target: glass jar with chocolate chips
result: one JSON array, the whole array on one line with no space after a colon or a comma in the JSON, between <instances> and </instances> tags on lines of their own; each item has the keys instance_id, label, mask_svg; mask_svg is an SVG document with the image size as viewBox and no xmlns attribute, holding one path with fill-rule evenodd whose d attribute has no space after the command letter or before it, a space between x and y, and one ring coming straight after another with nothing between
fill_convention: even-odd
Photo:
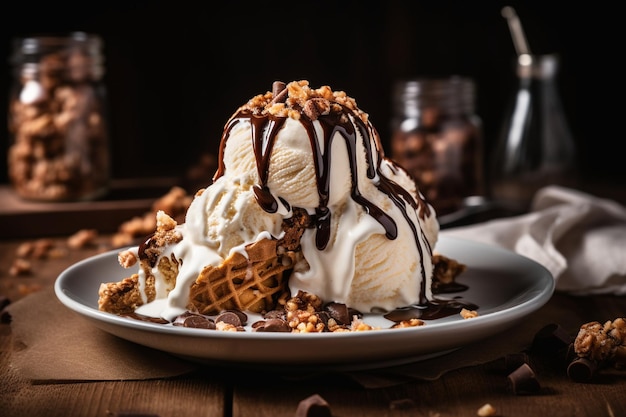
<instances>
[{"instance_id":1,"label":"glass jar with chocolate chips","mask_svg":"<svg viewBox=\"0 0 626 417\"><path fill-rule=\"evenodd\" d=\"M484 191L483 178L482 122L475 112L475 85L471 79L457 76L446 78L427 78L401 81L396 84L393 94L394 116L392 122L392 132L391 148L392 158L410 173L416 181L420 190L439 215L449 214L461 208L465 198L482 195Z\"/></svg>"},{"instance_id":2,"label":"glass jar with chocolate chips","mask_svg":"<svg viewBox=\"0 0 626 417\"><path fill-rule=\"evenodd\" d=\"M55 201L88 200L100 197L106 193L109 179L109 149L106 110L106 93L102 78L104 73L101 37L78 32L67 36L38 36L13 39L13 53L9 60L13 70L13 82L9 97L8 125L10 140L8 152L9 179L18 195L28 200Z\"/></svg>"}]
</instances>

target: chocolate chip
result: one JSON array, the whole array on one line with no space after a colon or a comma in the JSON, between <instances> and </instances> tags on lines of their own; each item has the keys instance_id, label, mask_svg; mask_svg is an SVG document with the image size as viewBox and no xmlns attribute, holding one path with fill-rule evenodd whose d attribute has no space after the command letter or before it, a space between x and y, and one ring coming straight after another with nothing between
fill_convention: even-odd
<instances>
[{"instance_id":1,"label":"chocolate chip","mask_svg":"<svg viewBox=\"0 0 626 417\"><path fill-rule=\"evenodd\" d=\"M173 320L172 324L175 326L182 326L186 318L194 314L188 311L186 311L186 312L178 316Z\"/></svg>"},{"instance_id":2,"label":"chocolate chip","mask_svg":"<svg viewBox=\"0 0 626 417\"><path fill-rule=\"evenodd\" d=\"M294 417L332 417L329 405L319 394L314 394L301 401L298 406Z\"/></svg>"},{"instance_id":3,"label":"chocolate chip","mask_svg":"<svg viewBox=\"0 0 626 417\"><path fill-rule=\"evenodd\" d=\"M272 319L274 318L286 320L286 313L284 309L282 310L272 310L266 313L262 316L266 319Z\"/></svg>"},{"instance_id":4,"label":"chocolate chip","mask_svg":"<svg viewBox=\"0 0 626 417\"><path fill-rule=\"evenodd\" d=\"M244 326L247 324L248 318L248 317L246 313L240 310L234 309L231 309L227 310L224 311L228 312L233 313L237 315L239 318L242 326Z\"/></svg>"},{"instance_id":5,"label":"chocolate chip","mask_svg":"<svg viewBox=\"0 0 626 417\"><path fill-rule=\"evenodd\" d=\"M574 341L574 337L567 333L560 325L552 323L545 326L536 333L531 346L531 350L538 353L549 355L559 354L565 350Z\"/></svg>"},{"instance_id":6,"label":"chocolate chip","mask_svg":"<svg viewBox=\"0 0 626 417\"><path fill-rule=\"evenodd\" d=\"M582 357L578 357L569 364L567 368L567 374L570 379L576 382L588 382L592 380L595 373L597 369L597 363L587 358Z\"/></svg>"},{"instance_id":7,"label":"chocolate chip","mask_svg":"<svg viewBox=\"0 0 626 417\"><path fill-rule=\"evenodd\" d=\"M183 326L193 328L199 328L212 330L216 329L215 322L206 317L199 315L193 315L184 319Z\"/></svg>"},{"instance_id":8,"label":"chocolate chip","mask_svg":"<svg viewBox=\"0 0 626 417\"><path fill-rule=\"evenodd\" d=\"M272 91L274 96L278 95L281 92L286 89L286 83L276 80L278 81L274 81L272 87Z\"/></svg>"},{"instance_id":9,"label":"chocolate chip","mask_svg":"<svg viewBox=\"0 0 626 417\"><path fill-rule=\"evenodd\" d=\"M327 329L329 320L331 317L330 313L325 311L318 311L313 314L317 317L318 323L322 323Z\"/></svg>"},{"instance_id":10,"label":"chocolate chip","mask_svg":"<svg viewBox=\"0 0 626 417\"><path fill-rule=\"evenodd\" d=\"M326 305L324 309L330 314L330 317L334 318L337 323L346 325L351 323L352 317L348 308L346 304L334 302L331 302Z\"/></svg>"},{"instance_id":11,"label":"chocolate chip","mask_svg":"<svg viewBox=\"0 0 626 417\"><path fill-rule=\"evenodd\" d=\"M232 326L238 327L242 326L242 323L240 317L235 313L231 311L225 311L221 313L215 318L215 322L225 322L223 323L234 325Z\"/></svg>"},{"instance_id":12,"label":"chocolate chip","mask_svg":"<svg viewBox=\"0 0 626 417\"><path fill-rule=\"evenodd\" d=\"M322 113L319 105L318 99L310 99L305 102L303 109L303 113L312 121L317 120Z\"/></svg>"},{"instance_id":13,"label":"chocolate chip","mask_svg":"<svg viewBox=\"0 0 626 417\"><path fill-rule=\"evenodd\" d=\"M273 92L273 97L272 102L275 103L284 103L286 100L288 96L288 91L286 88L286 84L283 82L279 81L275 81L272 88Z\"/></svg>"},{"instance_id":14,"label":"chocolate chip","mask_svg":"<svg viewBox=\"0 0 626 417\"><path fill-rule=\"evenodd\" d=\"M291 329L287 322L284 320L276 318L255 322L252 326L253 331L260 332L291 332Z\"/></svg>"},{"instance_id":15,"label":"chocolate chip","mask_svg":"<svg viewBox=\"0 0 626 417\"><path fill-rule=\"evenodd\" d=\"M512 391L516 394L530 394L539 392L541 388L534 371L529 365L525 363L520 366L507 376Z\"/></svg>"},{"instance_id":16,"label":"chocolate chip","mask_svg":"<svg viewBox=\"0 0 626 417\"><path fill-rule=\"evenodd\" d=\"M363 318L363 313L360 312L360 311L350 307L349 306L348 311L351 318L352 318L355 316L360 319Z\"/></svg>"},{"instance_id":17,"label":"chocolate chip","mask_svg":"<svg viewBox=\"0 0 626 417\"><path fill-rule=\"evenodd\" d=\"M208 317L203 315L189 312L186 312L176 317L172 324L175 326L180 326L192 328L199 328L212 330L216 330L215 322Z\"/></svg>"}]
</instances>

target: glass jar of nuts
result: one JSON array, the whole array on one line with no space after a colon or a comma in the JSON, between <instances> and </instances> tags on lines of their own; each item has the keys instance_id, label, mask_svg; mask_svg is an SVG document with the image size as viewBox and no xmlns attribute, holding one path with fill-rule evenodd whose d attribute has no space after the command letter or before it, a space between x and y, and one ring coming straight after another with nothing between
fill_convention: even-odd
<instances>
[{"instance_id":1,"label":"glass jar of nuts","mask_svg":"<svg viewBox=\"0 0 626 417\"><path fill-rule=\"evenodd\" d=\"M427 78L402 81L396 83L393 95L394 116L392 122L391 154L393 159L413 176L420 190L439 215L449 214L461 208L465 198L482 195L484 191L483 176L482 122L475 112L475 85L471 79L457 76L446 78Z\"/></svg>"},{"instance_id":2,"label":"glass jar of nuts","mask_svg":"<svg viewBox=\"0 0 626 417\"><path fill-rule=\"evenodd\" d=\"M25 199L43 201L71 201L97 199L106 193L110 175L106 92L103 82L104 68L101 37L78 32L65 36L36 36L13 39L13 53L10 58L13 71L13 81L9 97L8 127L10 140L8 154L9 179L17 194Z\"/></svg>"}]
</instances>

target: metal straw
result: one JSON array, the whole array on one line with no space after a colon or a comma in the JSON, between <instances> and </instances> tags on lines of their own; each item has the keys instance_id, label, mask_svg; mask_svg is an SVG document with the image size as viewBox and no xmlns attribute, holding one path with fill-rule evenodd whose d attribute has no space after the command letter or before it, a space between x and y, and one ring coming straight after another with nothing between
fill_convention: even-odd
<instances>
[{"instance_id":1,"label":"metal straw","mask_svg":"<svg viewBox=\"0 0 626 417\"><path fill-rule=\"evenodd\" d=\"M523 28L514 8L509 6L505 6L501 11L502 16L507 19L508 24L516 51L518 56L531 54L524 32Z\"/></svg>"}]
</instances>

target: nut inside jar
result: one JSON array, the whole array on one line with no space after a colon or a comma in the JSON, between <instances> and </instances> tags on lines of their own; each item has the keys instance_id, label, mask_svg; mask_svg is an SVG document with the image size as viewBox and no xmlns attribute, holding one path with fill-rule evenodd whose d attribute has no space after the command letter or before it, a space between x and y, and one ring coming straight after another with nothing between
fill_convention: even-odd
<instances>
[{"instance_id":1,"label":"nut inside jar","mask_svg":"<svg viewBox=\"0 0 626 417\"><path fill-rule=\"evenodd\" d=\"M44 37L15 39L12 61L14 68L14 78L9 107L8 127L11 139L8 155L9 178L17 194L26 199L49 201L94 199L106 193L109 177L109 157L105 91L102 81L103 70L100 50L102 41L97 37L74 33L71 37Z\"/></svg>"}]
</instances>

